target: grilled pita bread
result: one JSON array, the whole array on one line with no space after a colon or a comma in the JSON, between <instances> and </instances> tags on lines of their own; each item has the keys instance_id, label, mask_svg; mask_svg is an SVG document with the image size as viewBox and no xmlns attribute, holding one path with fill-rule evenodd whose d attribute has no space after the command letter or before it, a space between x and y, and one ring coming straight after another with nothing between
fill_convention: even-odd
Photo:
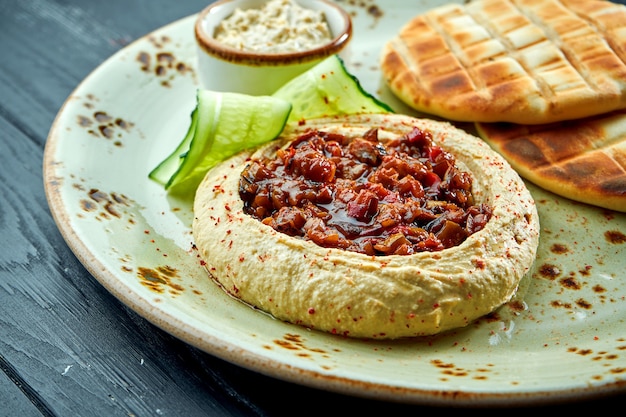
<instances>
[{"instance_id":1,"label":"grilled pita bread","mask_svg":"<svg viewBox=\"0 0 626 417\"><path fill-rule=\"evenodd\" d=\"M416 110L456 121L497 122L501 121L525 124L542 124L591 116L626 107L626 6L597 0L476 0L465 4L450 4L433 9L412 19L384 47L381 56L381 70L390 89L398 98Z\"/></svg>"},{"instance_id":2,"label":"grilled pita bread","mask_svg":"<svg viewBox=\"0 0 626 417\"><path fill-rule=\"evenodd\" d=\"M491 147L502 155L521 176L543 188L570 199L613 210L626 212L626 109L575 121L559 122L543 125L521 125L506 123L476 123L477 132Z\"/></svg>"}]
</instances>

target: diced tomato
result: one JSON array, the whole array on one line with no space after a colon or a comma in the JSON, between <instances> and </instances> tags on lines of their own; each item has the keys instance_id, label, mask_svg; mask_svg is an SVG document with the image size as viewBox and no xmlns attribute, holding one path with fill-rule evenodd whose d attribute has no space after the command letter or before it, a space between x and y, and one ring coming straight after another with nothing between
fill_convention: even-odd
<instances>
[{"instance_id":1,"label":"diced tomato","mask_svg":"<svg viewBox=\"0 0 626 417\"><path fill-rule=\"evenodd\" d=\"M422 179L422 184L425 186L429 188L435 188L440 184L441 180L439 176L433 172L428 172Z\"/></svg>"},{"instance_id":2,"label":"diced tomato","mask_svg":"<svg viewBox=\"0 0 626 417\"><path fill-rule=\"evenodd\" d=\"M354 200L350 201L347 206L347 212L349 216L361 221L365 222L371 219L376 214L378 207L378 198L374 193L366 189L362 189Z\"/></svg>"}]
</instances>

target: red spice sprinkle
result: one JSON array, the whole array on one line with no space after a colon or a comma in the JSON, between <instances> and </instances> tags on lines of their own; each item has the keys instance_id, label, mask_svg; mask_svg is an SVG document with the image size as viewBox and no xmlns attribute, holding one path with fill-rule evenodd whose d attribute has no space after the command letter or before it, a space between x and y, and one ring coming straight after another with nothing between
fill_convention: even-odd
<instances>
[{"instance_id":1,"label":"red spice sprinkle","mask_svg":"<svg viewBox=\"0 0 626 417\"><path fill-rule=\"evenodd\" d=\"M474 260L474 265L479 269L484 269L486 266L486 262L482 259L478 259Z\"/></svg>"},{"instance_id":2,"label":"red spice sprinkle","mask_svg":"<svg viewBox=\"0 0 626 417\"><path fill-rule=\"evenodd\" d=\"M308 311L309 314L315 314L315 309L313 308L309 308Z\"/></svg>"},{"instance_id":3,"label":"red spice sprinkle","mask_svg":"<svg viewBox=\"0 0 626 417\"><path fill-rule=\"evenodd\" d=\"M243 262L245 259L244 255L240 255L239 260L241 262Z\"/></svg>"}]
</instances>

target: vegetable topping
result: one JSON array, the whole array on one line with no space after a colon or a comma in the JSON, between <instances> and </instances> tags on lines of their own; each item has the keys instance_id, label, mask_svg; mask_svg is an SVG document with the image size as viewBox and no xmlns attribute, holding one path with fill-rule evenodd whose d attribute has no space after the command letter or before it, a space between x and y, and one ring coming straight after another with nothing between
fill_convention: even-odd
<instances>
[{"instance_id":1,"label":"vegetable topping","mask_svg":"<svg viewBox=\"0 0 626 417\"><path fill-rule=\"evenodd\" d=\"M378 139L378 128L367 131L362 137L349 137L339 134L320 131L311 131L300 136L287 147L278 151L274 159L252 160L241 174L239 192L244 204L244 211L277 231L313 242L323 247L338 248L370 255L405 255L425 251L438 251L461 244L468 236L482 229L492 216L491 208L485 204L475 204L472 192L472 176L456 167L454 156L432 142L430 133L415 128L408 134L384 143Z\"/></svg>"}]
</instances>

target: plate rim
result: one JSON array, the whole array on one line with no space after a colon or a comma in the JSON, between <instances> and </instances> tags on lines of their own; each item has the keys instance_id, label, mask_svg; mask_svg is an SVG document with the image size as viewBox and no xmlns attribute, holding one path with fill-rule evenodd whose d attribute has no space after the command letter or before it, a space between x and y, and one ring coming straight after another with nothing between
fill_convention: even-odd
<instances>
[{"instance_id":1,"label":"plate rim","mask_svg":"<svg viewBox=\"0 0 626 417\"><path fill-rule=\"evenodd\" d=\"M360 380L336 379L331 373L327 374L306 369L296 369L292 366L249 351L211 334L199 337L193 333L191 328L183 321L142 298L134 298L130 290L126 292L109 284L118 279L114 273L108 270L91 249L79 236L71 224L71 215L67 212L59 189L63 186L55 176L56 150L62 140L63 134L59 123L62 117L82 90L86 88L91 78L104 71L130 49L144 43L152 36L158 33L168 32L179 25L190 25L197 12L164 25L138 38L111 55L93 69L74 89L61 106L52 123L45 145L43 159L44 191L52 217L66 244L84 267L109 293L155 326L189 344L230 363L273 378L310 387L357 397L418 405L447 406L499 406L552 404L572 400L590 399L621 392L626 388L626 381L614 381L604 384L582 386L578 389L569 387L565 391L547 390L496 393L491 391L430 390L387 384L378 384ZM154 314L156 309L161 314Z\"/></svg>"}]
</instances>

